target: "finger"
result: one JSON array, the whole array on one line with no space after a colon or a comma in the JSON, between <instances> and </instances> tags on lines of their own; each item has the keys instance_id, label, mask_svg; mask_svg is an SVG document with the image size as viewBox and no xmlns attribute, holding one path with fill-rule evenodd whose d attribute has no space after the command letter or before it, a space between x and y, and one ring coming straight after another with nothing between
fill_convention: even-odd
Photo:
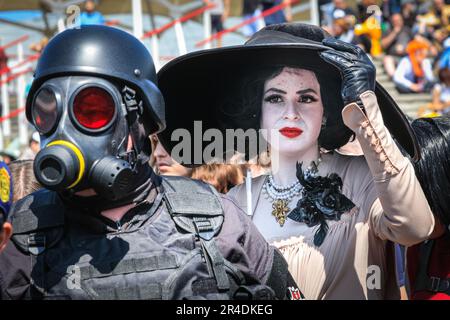
<instances>
[{"instance_id":1,"label":"finger","mask_svg":"<svg viewBox=\"0 0 450 320\"><path fill-rule=\"evenodd\" d=\"M333 54L329 54L328 52L321 52L323 53L319 53L320 57L327 62L337 67L340 69L342 68L341 64L338 60L337 62L337 56Z\"/></svg>"},{"instance_id":2,"label":"finger","mask_svg":"<svg viewBox=\"0 0 450 320\"><path fill-rule=\"evenodd\" d=\"M342 51L349 52L357 55L362 53L362 51L360 47L342 41L334 38L326 38L322 41L322 45L323 44L337 50Z\"/></svg>"},{"instance_id":3,"label":"finger","mask_svg":"<svg viewBox=\"0 0 450 320\"><path fill-rule=\"evenodd\" d=\"M350 68L353 64L353 62L351 58L347 56L344 53L334 52L325 51L320 53L319 54L324 60L340 69L345 68Z\"/></svg>"},{"instance_id":4,"label":"finger","mask_svg":"<svg viewBox=\"0 0 450 320\"><path fill-rule=\"evenodd\" d=\"M326 50L322 52L327 52L332 55L336 55L353 62L359 60L357 55L353 52L337 50L333 50L329 49L331 50Z\"/></svg>"}]
</instances>

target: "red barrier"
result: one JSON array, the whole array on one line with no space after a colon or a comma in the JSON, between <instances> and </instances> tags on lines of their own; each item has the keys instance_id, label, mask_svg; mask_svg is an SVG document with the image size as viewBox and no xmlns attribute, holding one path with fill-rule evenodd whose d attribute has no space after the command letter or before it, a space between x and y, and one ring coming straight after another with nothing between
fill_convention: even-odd
<instances>
[{"instance_id":1,"label":"red barrier","mask_svg":"<svg viewBox=\"0 0 450 320\"><path fill-rule=\"evenodd\" d=\"M31 72L33 72L33 68L29 68L27 69L17 73L15 73L11 75L5 79L1 81L0 82L0 86L2 85L10 82L16 78L24 74Z\"/></svg>"},{"instance_id":2,"label":"red barrier","mask_svg":"<svg viewBox=\"0 0 450 320\"><path fill-rule=\"evenodd\" d=\"M0 47L1 49L5 50L10 47L14 46L21 42L28 40L29 36L30 35L25 35L21 37Z\"/></svg>"},{"instance_id":3,"label":"red barrier","mask_svg":"<svg viewBox=\"0 0 450 320\"><path fill-rule=\"evenodd\" d=\"M17 116L21 113L25 111L25 107L21 107L23 108L19 108L13 111L7 115L2 117L0 117L0 123L1 123L6 120L13 118Z\"/></svg>"},{"instance_id":4,"label":"red barrier","mask_svg":"<svg viewBox=\"0 0 450 320\"><path fill-rule=\"evenodd\" d=\"M281 4L267 10L263 11L260 15L252 17L242 22L235 26L221 31L215 34L208 38L196 43L196 47L200 47L206 44L207 43L220 38L224 35L228 33L234 32L242 27L252 23L258 20L258 19L272 15L288 6L293 4L297 4L301 0L293 0L289 2L291 3L281 3Z\"/></svg>"},{"instance_id":5,"label":"red barrier","mask_svg":"<svg viewBox=\"0 0 450 320\"><path fill-rule=\"evenodd\" d=\"M11 67L7 67L0 69L0 76L4 74L8 73L12 70L24 65L25 64L33 61L38 59L40 57L40 53L38 53L28 57L22 61Z\"/></svg>"},{"instance_id":6,"label":"red barrier","mask_svg":"<svg viewBox=\"0 0 450 320\"><path fill-rule=\"evenodd\" d=\"M193 11L180 18L176 19L165 25L159 28L150 31L144 34L141 39L144 39L161 33L175 25L177 22L182 23L193 18L214 7L215 7L215 4L209 4Z\"/></svg>"},{"instance_id":7,"label":"red barrier","mask_svg":"<svg viewBox=\"0 0 450 320\"><path fill-rule=\"evenodd\" d=\"M120 21L118 20L108 20L110 21L106 21L105 24L105 25L110 26L114 26L120 24Z\"/></svg>"}]
</instances>

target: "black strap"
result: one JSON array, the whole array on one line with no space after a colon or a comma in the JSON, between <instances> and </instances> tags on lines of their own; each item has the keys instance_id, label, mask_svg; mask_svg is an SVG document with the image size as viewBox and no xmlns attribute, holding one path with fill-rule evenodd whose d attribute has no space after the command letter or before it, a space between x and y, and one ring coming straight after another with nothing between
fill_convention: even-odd
<instances>
[{"instance_id":1,"label":"black strap","mask_svg":"<svg viewBox=\"0 0 450 320\"><path fill-rule=\"evenodd\" d=\"M46 237L44 233L33 233L28 235L28 248L31 267L30 284L31 284L30 293L31 299L42 299L46 294L46 283L45 279L46 275L45 261Z\"/></svg>"},{"instance_id":2,"label":"black strap","mask_svg":"<svg viewBox=\"0 0 450 320\"><path fill-rule=\"evenodd\" d=\"M219 231L223 222L223 210L220 199L211 186L201 182L183 178L168 177L164 177L163 183L166 203L169 212L177 225L186 232L194 233L200 242L205 258L209 274L216 280L218 290L221 292L230 291L230 281L227 274L225 260L218 247L214 237ZM242 275L234 275L239 279Z\"/></svg>"},{"instance_id":3,"label":"black strap","mask_svg":"<svg viewBox=\"0 0 450 320\"><path fill-rule=\"evenodd\" d=\"M420 245L419 254L419 266L416 279L415 286L415 291L428 291L436 293L440 292L445 294L450 295L450 278L441 278L428 275L428 271L429 263L431 256L435 240L429 240L424 242Z\"/></svg>"},{"instance_id":4,"label":"black strap","mask_svg":"<svg viewBox=\"0 0 450 320\"><path fill-rule=\"evenodd\" d=\"M130 131L134 150L120 156L127 159L125 160L130 163L134 170L139 155L142 148L142 143L139 138L140 136L140 128L138 123L138 119L143 113L143 105L142 101L138 101L136 95L136 91L125 85L122 90L122 98L126 108L127 112L127 118L128 124Z\"/></svg>"},{"instance_id":5,"label":"black strap","mask_svg":"<svg viewBox=\"0 0 450 320\"><path fill-rule=\"evenodd\" d=\"M276 296L273 290L273 289L266 285L253 285L249 286L240 286L236 292L235 293L233 298L236 300L272 300L276 299Z\"/></svg>"},{"instance_id":6,"label":"black strap","mask_svg":"<svg viewBox=\"0 0 450 320\"><path fill-rule=\"evenodd\" d=\"M225 266L225 260L219 250L214 240L214 229L209 219L205 217L193 217L193 222L196 229L197 236L199 237L202 247L204 254L205 252L208 270L211 276L213 276L216 280L219 291L230 291L230 285L228 277L226 273Z\"/></svg>"},{"instance_id":7,"label":"black strap","mask_svg":"<svg viewBox=\"0 0 450 320\"><path fill-rule=\"evenodd\" d=\"M298 288L298 286L290 273L288 269L288 264L281 253L277 248L274 248L273 260L272 265L271 271L269 277L267 281L267 286L271 287L274 291L277 298L281 300L288 299L293 299L292 294L293 291L298 292L301 299L304 299L304 295Z\"/></svg>"}]
</instances>

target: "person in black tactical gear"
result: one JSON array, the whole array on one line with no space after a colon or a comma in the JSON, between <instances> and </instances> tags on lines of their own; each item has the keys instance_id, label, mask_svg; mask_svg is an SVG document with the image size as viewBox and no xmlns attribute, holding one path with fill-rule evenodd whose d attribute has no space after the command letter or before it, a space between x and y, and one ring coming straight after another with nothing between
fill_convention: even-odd
<instances>
[{"instance_id":1,"label":"person in black tactical gear","mask_svg":"<svg viewBox=\"0 0 450 320\"><path fill-rule=\"evenodd\" d=\"M7 165L2 161L0 161L0 253L3 251L12 233L12 226L7 220L12 200L12 195L13 191L12 184L12 180L10 171Z\"/></svg>"},{"instance_id":2,"label":"person in black tactical gear","mask_svg":"<svg viewBox=\"0 0 450 320\"><path fill-rule=\"evenodd\" d=\"M164 100L156 84L156 74L152 58L142 43L128 33L105 26L84 26L79 29L69 29L54 37L48 44L39 61L26 105L27 117L40 133L42 150L36 156L34 167L36 178L45 188L18 201L11 210L11 220L15 231L0 260L0 299L285 299L296 287L285 262L277 250L268 245L244 213L227 197L219 194L208 184L180 177L161 177L154 174L147 162L151 151L149 136L163 130L165 126Z\"/></svg>"}]
</instances>

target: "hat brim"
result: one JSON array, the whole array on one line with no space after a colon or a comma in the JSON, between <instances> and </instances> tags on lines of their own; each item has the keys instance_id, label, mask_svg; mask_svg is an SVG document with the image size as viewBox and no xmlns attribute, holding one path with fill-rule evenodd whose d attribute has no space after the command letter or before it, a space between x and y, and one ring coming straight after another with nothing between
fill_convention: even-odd
<instances>
[{"instance_id":1,"label":"hat brim","mask_svg":"<svg viewBox=\"0 0 450 320\"><path fill-rule=\"evenodd\" d=\"M227 90L223 78L235 73L237 81L242 71L267 65L294 65L321 72L328 75L331 82L335 83L337 90L340 95L341 77L337 68L327 63L320 58L318 52L331 49L328 47L305 39L305 43L278 43L232 46L228 47L198 51L176 58L165 65L158 73L158 85L165 99L166 111L166 130L158 134L160 140L169 153L178 142L172 140L172 133L177 129L186 129L189 133L194 133L194 121L202 121L202 130L221 128L221 119L217 118L216 106L214 102L217 97L217 92ZM414 160L418 160L419 155L417 142L408 120L396 103L383 87L377 82L375 92L385 124L394 138ZM192 152L197 152L193 147Z\"/></svg>"}]
</instances>

